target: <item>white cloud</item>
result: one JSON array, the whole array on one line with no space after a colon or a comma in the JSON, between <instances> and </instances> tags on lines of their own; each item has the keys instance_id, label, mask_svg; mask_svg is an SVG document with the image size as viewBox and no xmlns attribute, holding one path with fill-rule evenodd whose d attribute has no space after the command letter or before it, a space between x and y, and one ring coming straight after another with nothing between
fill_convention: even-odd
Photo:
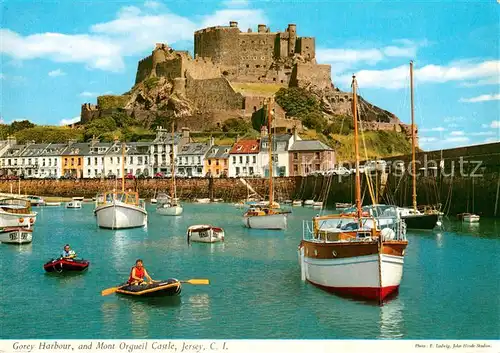
<instances>
[{"instance_id":1,"label":"white cloud","mask_svg":"<svg viewBox=\"0 0 500 353\"><path fill-rule=\"evenodd\" d=\"M418 138L419 144L425 144L431 142L437 141L437 138L433 137L420 137Z\"/></svg>"},{"instance_id":2,"label":"white cloud","mask_svg":"<svg viewBox=\"0 0 500 353\"><path fill-rule=\"evenodd\" d=\"M442 141L446 143L457 142L468 142L470 139L468 137L464 136L454 136L452 137L448 137Z\"/></svg>"},{"instance_id":3,"label":"white cloud","mask_svg":"<svg viewBox=\"0 0 500 353\"><path fill-rule=\"evenodd\" d=\"M131 55L140 55L150 51L156 42L165 42L170 45L182 41L193 41L193 32L202 27L217 25L229 25L230 20L238 21L242 29L267 22L262 10L242 9L223 9L203 17L197 18L195 22L188 18L175 14L160 6L160 2L152 1L145 1L143 8L128 6L122 7L113 20L92 25L88 33L78 34L48 33L38 33L25 36L7 29L0 29L0 35L2 42L0 53L8 55L16 60L45 59L61 62L83 63L89 68L110 71L121 71L124 67L124 57Z\"/></svg>"},{"instance_id":4,"label":"white cloud","mask_svg":"<svg viewBox=\"0 0 500 353\"><path fill-rule=\"evenodd\" d=\"M495 120L497 121L492 121L490 125L488 126L495 129L500 129L500 120Z\"/></svg>"},{"instance_id":5,"label":"white cloud","mask_svg":"<svg viewBox=\"0 0 500 353\"><path fill-rule=\"evenodd\" d=\"M449 134L452 136L463 136L465 135L463 131L453 131Z\"/></svg>"},{"instance_id":6,"label":"white cloud","mask_svg":"<svg viewBox=\"0 0 500 353\"><path fill-rule=\"evenodd\" d=\"M484 79L478 80L474 82L464 82L462 85L462 86L467 87L471 87L489 85L500 85L500 76L496 76L498 77L491 77Z\"/></svg>"},{"instance_id":7,"label":"white cloud","mask_svg":"<svg viewBox=\"0 0 500 353\"><path fill-rule=\"evenodd\" d=\"M164 5L160 2L156 1L151 1L145 1L144 3L144 7L146 8L153 9L157 9L163 6Z\"/></svg>"},{"instance_id":8,"label":"white cloud","mask_svg":"<svg viewBox=\"0 0 500 353\"><path fill-rule=\"evenodd\" d=\"M470 61L453 62L445 66L433 65L427 65L421 68L414 69L414 75L415 81L425 83L441 83L453 81L461 81L475 79L490 79L500 74L500 60L471 63ZM382 70L362 70L356 73L357 79L360 87L371 88L399 89L407 87L409 78L409 69L408 65L404 65L398 67ZM351 74L345 74L336 78L337 83L348 84L351 82Z\"/></svg>"},{"instance_id":9,"label":"white cloud","mask_svg":"<svg viewBox=\"0 0 500 353\"><path fill-rule=\"evenodd\" d=\"M472 103L488 101L496 100L500 100L500 94L484 94L486 95L481 95L476 97L470 98L461 98L460 100L461 102Z\"/></svg>"},{"instance_id":10,"label":"white cloud","mask_svg":"<svg viewBox=\"0 0 500 353\"><path fill-rule=\"evenodd\" d=\"M223 2L224 5L228 7L244 7L248 6L249 2L249 0L227 0Z\"/></svg>"},{"instance_id":11,"label":"white cloud","mask_svg":"<svg viewBox=\"0 0 500 353\"><path fill-rule=\"evenodd\" d=\"M485 143L498 142L500 141L500 137L492 137L485 139L484 143L485 141Z\"/></svg>"},{"instance_id":12,"label":"white cloud","mask_svg":"<svg viewBox=\"0 0 500 353\"><path fill-rule=\"evenodd\" d=\"M60 69L55 69L57 70L50 71L48 74L48 76L53 77L63 76L67 74Z\"/></svg>"},{"instance_id":13,"label":"white cloud","mask_svg":"<svg viewBox=\"0 0 500 353\"><path fill-rule=\"evenodd\" d=\"M470 133L471 136L492 136L496 134L495 132L491 131L481 131L483 132L478 132Z\"/></svg>"},{"instance_id":14,"label":"white cloud","mask_svg":"<svg viewBox=\"0 0 500 353\"><path fill-rule=\"evenodd\" d=\"M81 116L76 116L76 117L69 119L62 119L59 124L62 125L70 125L79 122L81 118L79 117Z\"/></svg>"},{"instance_id":15,"label":"white cloud","mask_svg":"<svg viewBox=\"0 0 500 353\"><path fill-rule=\"evenodd\" d=\"M420 129L421 132L442 132L447 130L446 128L439 126L441 127L425 128Z\"/></svg>"},{"instance_id":16,"label":"white cloud","mask_svg":"<svg viewBox=\"0 0 500 353\"><path fill-rule=\"evenodd\" d=\"M85 91L79 94L79 96L84 97L95 97L99 95L98 93Z\"/></svg>"}]
</instances>

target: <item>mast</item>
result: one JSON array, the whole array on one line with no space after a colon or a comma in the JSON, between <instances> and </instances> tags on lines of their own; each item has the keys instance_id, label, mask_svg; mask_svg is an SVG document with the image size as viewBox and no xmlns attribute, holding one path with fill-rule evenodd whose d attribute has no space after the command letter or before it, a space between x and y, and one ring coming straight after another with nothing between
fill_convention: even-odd
<instances>
[{"instance_id":1,"label":"mast","mask_svg":"<svg viewBox=\"0 0 500 353\"><path fill-rule=\"evenodd\" d=\"M359 156L358 135L358 126L357 103L357 85L355 75L353 75L352 83L353 105L352 110L353 108L354 129L355 135L355 145L356 165L355 192L357 215L358 219L360 219L362 214L361 205L361 194L360 175L359 168L360 160Z\"/></svg>"},{"instance_id":2,"label":"mast","mask_svg":"<svg viewBox=\"0 0 500 353\"><path fill-rule=\"evenodd\" d=\"M172 189L171 196L172 200L171 201L172 205L174 204L174 200L176 197L176 191L175 174L175 170L174 149L174 121L172 121L171 134L172 141L171 144L171 154L170 158L171 164L172 184Z\"/></svg>"},{"instance_id":3,"label":"mast","mask_svg":"<svg viewBox=\"0 0 500 353\"><path fill-rule=\"evenodd\" d=\"M125 142L123 142L122 145L122 192L126 191L125 190Z\"/></svg>"},{"instance_id":4,"label":"mast","mask_svg":"<svg viewBox=\"0 0 500 353\"><path fill-rule=\"evenodd\" d=\"M273 209L274 199L273 201L274 196L273 189L273 171L272 148L272 113L271 106L272 98L270 98L268 106L268 140L269 162L269 207Z\"/></svg>"},{"instance_id":5,"label":"mast","mask_svg":"<svg viewBox=\"0 0 500 353\"><path fill-rule=\"evenodd\" d=\"M411 118L412 140L412 178L413 196L412 194L413 200L413 209L416 214L417 209L416 190L416 172L415 167L416 169L415 162L415 134L414 111L414 103L413 80L413 61L410 61L410 78L411 100Z\"/></svg>"}]
</instances>

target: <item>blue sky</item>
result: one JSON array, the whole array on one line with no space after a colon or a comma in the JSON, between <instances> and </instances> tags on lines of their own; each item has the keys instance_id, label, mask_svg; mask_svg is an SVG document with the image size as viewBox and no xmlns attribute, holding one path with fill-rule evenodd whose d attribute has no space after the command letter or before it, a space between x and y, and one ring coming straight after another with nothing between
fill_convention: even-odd
<instances>
[{"instance_id":1,"label":"blue sky","mask_svg":"<svg viewBox=\"0 0 500 353\"><path fill-rule=\"evenodd\" d=\"M360 94L370 102L394 113L404 122L410 122L408 62L413 59L415 72L415 115L418 126L421 148L429 150L500 140L500 5L496 0L464 1L292 1L258 1L238 0L216 1L91 1L0 1L0 113L4 123L26 118L36 123L56 125L77 119L81 104L87 102L95 103L97 94L120 94L130 89L134 82L138 59L150 54L156 42L167 43L177 49L192 50L193 30L213 25L227 25L230 20L237 20L242 31L250 27L255 30L259 23L267 24L274 31L284 30L288 23L296 23L299 36L316 36L317 62L331 64L334 84L344 90L349 90L350 77L354 72L357 76Z\"/></svg>"}]
</instances>

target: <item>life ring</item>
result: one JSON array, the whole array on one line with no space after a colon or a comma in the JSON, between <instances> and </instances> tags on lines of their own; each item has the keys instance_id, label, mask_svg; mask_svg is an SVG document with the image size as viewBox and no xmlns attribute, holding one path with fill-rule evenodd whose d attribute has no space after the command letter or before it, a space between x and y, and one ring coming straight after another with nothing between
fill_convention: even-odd
<instances>
[{"instance_id":1,"label":"life ring","mask_svg":"<svg viewBox=\"0 0 500 353\"><path fill-rule=\"evenodd\" d=\"M24 222L24 218L19 218L19 223L23 223Z\"/></svg>"},{"instance_id":2,"label":"life ring","mask_svg":"<svg viewBox=\"0 0 500 353\"><path fill-rule=\"evenodd\" d=\"M34 223L34 219L32 218L30 218L30 224L33 224Z\"/></svg>"}]
</instances>

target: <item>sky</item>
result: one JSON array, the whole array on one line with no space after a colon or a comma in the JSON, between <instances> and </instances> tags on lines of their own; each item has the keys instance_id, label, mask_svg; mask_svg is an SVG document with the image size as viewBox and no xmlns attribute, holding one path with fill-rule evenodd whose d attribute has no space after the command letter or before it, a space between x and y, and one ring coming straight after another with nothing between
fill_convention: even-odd
<instances>
[{"instance_id":1,"label":"sky","mask_svg":"<svg viewBox=\"0 0 500 353\"><path fill-rule=\"evenodd\" d=\"M204 27L228 24L230 20L238 21L240 30L255 29L259 23L268 25L272 32L284 31L289 23L296 23L298 36L312 36L316 38L316 58L319 63L331 64L333 84L343 90L349 91L352 73L357 77L359 94L372 103L395 114L405 123L410 123L409 61L414 61L415 122L418 126L420 148L430 150L500 141L500 4L499 0L453 1L376 1L276 0L260 1L240 0L204 1L188 0L106 1L0 0L0 119L5 123L25 119L44 125L60 125L79 120L81 104L87 102L95 104L97 95L125 93L133 86L138 60L149 55L157 42L166 43L176 49L193 51L193 32Z\"/></svg>"}]
</instances>

